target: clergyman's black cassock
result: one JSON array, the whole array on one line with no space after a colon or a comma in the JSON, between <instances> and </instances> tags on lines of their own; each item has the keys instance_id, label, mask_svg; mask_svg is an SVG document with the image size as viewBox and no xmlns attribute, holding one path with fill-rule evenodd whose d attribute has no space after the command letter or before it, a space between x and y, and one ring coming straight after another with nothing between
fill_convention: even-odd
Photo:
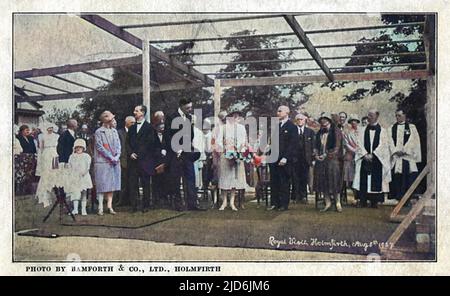
<instances>
[{"instance_id":1,"label":"clergyman's black cassock","mask_svg":"<svg viewBox=\"0 0 450 296\"><path fill-rule=\"evenodd\" d=\"M380 145L381 126L377 124L373 126L369 125L365 128L364 133L364 145L365 149L368 153L372 153L373 157L372 162L364 159L362 161L360 175L360 195L361 203L365 204L368 198L373 203L380 202L384 202L384 194L382 193L369 194L368 191L378 192L382 191L382 174L383 168L381 162L373 152ZM372 145L370 145L370 130L374 130L375 132L373 140ZM368 188L367 179L368 175L371 175L371 188Z\"/></svg>"}]
</instances>

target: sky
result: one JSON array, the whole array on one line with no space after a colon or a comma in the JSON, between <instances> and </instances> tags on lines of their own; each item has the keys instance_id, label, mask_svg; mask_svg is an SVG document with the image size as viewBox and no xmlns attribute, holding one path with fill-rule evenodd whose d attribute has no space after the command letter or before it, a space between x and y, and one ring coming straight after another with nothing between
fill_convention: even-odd
<instances>
[{"instance_id":1,"label":"sky","mask_svg":"<svg viewBox=\"0 0 450 296\"><path fill-rule=\"evenodd\" d=\"M77 63L131 56L140 54L140 50L118 39L74 15L63 14L59 15L43 14L21 15L14 16L14 67L15 71ZM382 115L380 121L388 125L394 121L395 104L388 102L388 98L399 91L408 92L410 81L395 81L393 89L390 94L381 93L356 103L342 102L342 98L358 87L370 87L371 82L364 82L357 85L351 84L341 90L333 91L326 88L320 88L320 84L315 84L308 87L306 91L312 95L310 101L304 105L306 110L313 114L323 112L344 111L361 117L371 107L379 108ZM293 32L283 18L271 18L269 19L251 20L166 27L132 29L128 30L142 39L156 40L206 37L229 36L233 33L247 29L254 30L256 34ZM340 28L378 25L382 24L379 14L306 14L295 17L305 31L319 29ZM117 14L102 16L118 25L150 23L237 16L242 15L174 14ZM369 38L378 35L380 30L371 30L307 35L314 45L356 42L363 37ZM86 89L66 83L53 78L39 77L32 80L72 91L88 91ZM105 84L104 82L83 74L66 74L61 76L95 88ZM207 41L196 43L192 51L200 51L223 50L225 41ZM42 102L44 112L48 111L55 105L60 108L75 109L80 100L68 100L63 101ZM355 47L344 48L317 49L322 57L350 55ZM233 55L225 54L223 55L213 55L195 56L195 62L230 61ZM19 80L15 80L16 85L32 90L53 94L58 92L30 84ZM317 68L315 62L300 62L288 66L292 68ZM289 37L287 41L278 46L297 46L301 45L296 36ZM203 73L216 72L223 66L196 67ZM329 67L343 66L348 60L326 60ZM111 76L112 70L100 70L92 72L106 78ZM295 51L295 58L309 57L306 50ZM162 45L156 46L164 50ZM315 71L310 74L320 74Z\"/></svg>"}]
</instances>

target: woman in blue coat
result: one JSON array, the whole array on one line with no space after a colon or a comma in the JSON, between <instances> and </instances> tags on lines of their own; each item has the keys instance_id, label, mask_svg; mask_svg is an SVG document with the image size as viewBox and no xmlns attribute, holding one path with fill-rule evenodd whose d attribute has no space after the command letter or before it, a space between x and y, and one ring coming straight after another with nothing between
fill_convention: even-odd
<instances>
[{"instance_id":1,"label":"woman in blue coat","mask_svg":"<svg viewBox=\"0 0 450 296\"><path fill-rule=\"evenodd\" d=\"M96 189L97 193L97 198L99 203L98 214L103 216L103 201L105 197L107 201L107 209L110 214L116 214L112 207L113 192L121 190L121 175L120 160L121 148L120 141L117 130L113 127L114 121L114 115L109 111L104 111L100 116L100 121L102 122L102 126L96 130L95 135L94 164Z\"/></svg>"}]
</instances>

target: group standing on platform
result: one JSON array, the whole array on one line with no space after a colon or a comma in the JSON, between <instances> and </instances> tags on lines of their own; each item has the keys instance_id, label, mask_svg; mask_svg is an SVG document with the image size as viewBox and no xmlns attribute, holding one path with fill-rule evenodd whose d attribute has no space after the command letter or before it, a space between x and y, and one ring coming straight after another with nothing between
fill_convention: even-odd
<instances>
[{"instance_id":1,"label":"group standing on platform","mask_svg":"<svg viewBox=\"0 0 450 296\"><path fill-rule=\"evenodd\" d=\"M221 200L216 202L221 212L228 207L233 211L244 209L245 189L255 185L259 201L262 187L270 188L270 203L268 210L287 211L290 203L307 203L308 193L314 192L317 198L323 198L325 202L322 212L328 211L334 205L337 212L342 212L342 203L347 200L347 190L352 190L359 207L376 207L387 198L400 200L418 175L418 165L422 160L419 134L414 124L408 122L403 110L395 111L397 122L387 129L378 124L379 111L372 109L360 120L354 115L349 116L344 112L329 114L322 113L316 122L307 113L299 112L292 114L288 106L280 105L275 114L279 120L277 142L268 139L269 145L264 147L261 141L262 133L258 131L258 139L251 139L243 121L244 115L238 111L227 114L223 111L219 113L219 121L214 125L206 118L199 129L193 124L197 120L192 114L192 102L187 99L181 99L177 111L167 116L161 111L155 112L149 121L145 120L147 113L147 106L139 105L134 108L133 115L125 117L123 129L116 130L116 122L113 114L106 109L100 116L101 125L92 135L85 123L77 135L78 122L72 118L67 121L67 129L59 135L55 133L56 127L49 124L39 136L33 134L27 125L20 126L14 142L14 155L36 155L35 176L40 177L35 195L46 207L51 203L52 197L53 178L67 178L65 191L73 203L72 214L87 215L87 202L93 196L98 201L97 214L103 215L105 200L108 214L116 215L113 205L130 206L133 212L143 212L160 207L168 207L178 210L202 210L199 205L199 192L217 191ZM278 157L274 162L266 164L265 160L275 144L278 148ZM53 172L62 167L71 172L60 177Z\"/></svg>"}]
</instances>

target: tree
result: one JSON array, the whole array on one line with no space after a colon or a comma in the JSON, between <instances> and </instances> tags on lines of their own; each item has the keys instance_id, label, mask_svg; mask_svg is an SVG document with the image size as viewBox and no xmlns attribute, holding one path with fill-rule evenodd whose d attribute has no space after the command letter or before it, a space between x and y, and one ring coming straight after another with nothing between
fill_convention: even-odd
<instances>
[{"instance_id":1,"label":"tree","mask_svg":"<svg viewBox=\"0 0 450 296\"><path fill-rule=\"evenodd\" d=\"M115 114L117 123L119 127L123 126L123 122L126 116L132 115L134 107L138 104L142 103L142 94L120 95L111 96L103 94L102 91L125 90L132 87L139 87L142 85L142 81L134 75L132 75L130 67L125 67L123 68L118 68L114 69L111 83L103 87L99 88L100 91L96 97L83 99L82 103L79 105L82 115L88 120L90 129L94 129L100 124L98 119L100 115L104 110L108 110Z\"/></svg>"},{"instance_id":2,"label":"tree","mask_svg":"<svg viewBox=\"0 0 450 296\"><path fill-rule=\"evenodd\" d=\"M352 55L383 54L405 53L411 51L420 52L424 52L424 43L419 43L415 47L402 43L390 43L394 40L403 40L413 36L418 39L423 36L423 26L416 25L409 27L400 26L382 31L380 35L369 39L365 38L359 40L363 43L357 46ZM426 135L426 119L424 106L426 101L426 85L425 81L416 79L411 81L408 93L399 92L394 94L389 100L397 103L398 108L404 109L410 121L416 125L421 135ZM416 55L405 55L389 57L378 56L366 57L352 57L346 64L347 66L360 65L382 65L394 63L413 63L422 62L426 59L424 54ZM387 80L373 81L371 89L359 88L344 97L344 100L351 101L360 100L374 95L381 92L391 93L392 87L392 82ZM397 15L387 14L380 17L385 24L397 24L413 22L421 22L425 21L425 15ZM329 87L333 90L355 82L339 82L335 83L326 83L321 86ZM363 68L357 69L343 69L339 71L340 73L349 72L364 72ZM423 69L424 66L416 65L408 66L409 70ZM369 41L385 41L387 44L363 44ZM422 137L422 141L423 153L426 153L426 137Z\"/></svg>"},{"instance_id":3,"label":"tree","mask_svg":"<svg viewBox=\"0 0 450 296\"><path fill-rule=\"evenodd\" d=\"M308 100L309 96L304 93L304 88L308 85L297 85L295 86L260 86L238 87L230 88L225 90L221 100L222 108L228 111L238 110L244 112L250 111L255 116L273 116L276 109L280 104L288 105L292 110L296 109ZM292 52L286 53L276 50L265 51L240 51L232 60L233 64L228 65L220 71L223 72L242 72L266 70L281 70L291 63L280 61L292 57ZM255 37L253 38L246 38L228 39L224 50L229 50L233 49L242 50L252 48L261 49L272 48L276 48L279 43L285 40L268 37ZM224 74L220 77L227 78L240 78L259 77L278 76L283 75L279 72L267 72L265 73ZM245 30L232 34L232 36L239 36L254 35L256 31ZM246 63L253 60L280 60L275 62L259 63Z\"/></svg>"},{"instance_id":4,"label":"tree","mask_svg":"<svg viewBox=\"0 0 450 296\"><path fill-rule=\"evenodd\" d=\"M60 128L64 125L66 124L67 120L71 118L75 119L79 122L83 122L83 118L81 116L80 112L76 110L71 113L69 109L65 108L58 108L54 105L51 110L46 113L45 118L46 121L53 123L59 127Z\"/></svg>"}]
</instances>

